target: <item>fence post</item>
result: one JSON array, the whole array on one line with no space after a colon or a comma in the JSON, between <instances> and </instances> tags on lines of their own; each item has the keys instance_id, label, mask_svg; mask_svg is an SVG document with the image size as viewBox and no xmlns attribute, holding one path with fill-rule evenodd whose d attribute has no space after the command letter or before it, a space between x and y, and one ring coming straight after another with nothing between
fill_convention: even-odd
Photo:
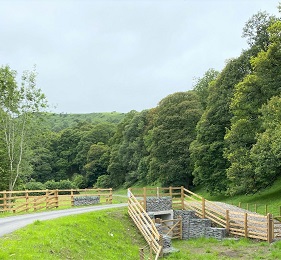
<instances>
[{"instance_id":1,"label":"fence post","mask_svg":"<svg viewBox=\"0 0 281 260\"><path fill-rule=\"evenodd\" d=\"M144 248L140 248L139 251L140 256L140 260L144 260Z\"/></svg>"},{"instance_id":2,"label":"fence post","mask_svg":"<svg viewBox=\"0 0 281 260\"><path fill-rule=\"evenodd\" d=\"M159 198L159 187L157 187L157 198Z\"/></svg>"},{"instance_id":3,"label":"fence post","mask_svg":"<svg viewBox=\"0 0 281 260\"><path fill-rule=\"evenodd\" d=\"M246 209L249 210L249 203L245 204L247 205Z\"/></svg>"},{"instance_id":4,"label":"fence post","mask_svg":"<svg viewBox=\"0 0 281 260\"><path fill-rule=\"evenodd\" d=\"M253 204L255 205L255 211L253 212L257 213L257 204Z\"/></svg>"},{"instance_id":5,"label":"fence post","mask_svg":"<svg viewBox=\"0 0 281 260\"><path fill-rule=\"evenodd\" d=\"M3 204L4 213L7 209L7 197L6 190L4 190L3 197L3 202L4 206Z\"/></svg>"},{"instance_id":6,"label":"fence post","mask_svg":"<svg viewBox=\"0 0 281 260\"><path fill-rule=\"evenodd\" d=\"M248 228L247 217L247 213L245 213L244 216L244 224L245 238L249 237L248 236Z\"/></svg>"},{"instance_id":7,"label":"fence post","mask_svg":"<svg viewBox=\"0 0 281 260\"><path fill-rule=\"evenodd\" d=\"M172 187L170 185L169 190L169 194L172 198Z\"/></svg>"},{"instance_id":8,"label":"fence post","mask_svg":"<svg viewBox=\"0 0 281 260\"><path fill-rule=\"evenodd\" d=\"M147 193L146 195L147 190L146 192L146 187L143 187L143 192L144 206L144 210L146 211L147 206L146 208L147 204L146 206L147 203L146 202Z\"/></svg>"},{"instance_id":9,"label":"fence post","mask_svg":"<svg viewBox=\"0 0 281 260\"><path fill-rule=\"evenodd\" d=\"M182 216L179 216L180 221L179 219L180 231L180 238L182 241L183 237L182 232L183 232L182 225Z\"/></svg>"},{"instance_id":10,"label":"fence post","mask_svg":"<svg viewBox=\"0 0 281 260\"><path fill-rule=\"evenodd\" d=\"M274 227L273 218L272 214L268 213L267 216L267 227L268 225L267 232L268 232L267 235L267 239L269 243L271 243L273 239L274 235L273 236L274 232Z\"/></svg>"},{"instance_id":11,"label":"fence post","mask_svg":"<svg viewBox=\"0 0 281 260\"><path fill-rule=\"evenodd\" d=\"M202 218L205 219L205 200L206 199L202 198Z\"/></svg>"},{"instance_id":12,"label":"fence post","mask_svg":"<svg viewBox=\"0 0 281 260\"><path fill-rule=\"evenodd\" d=\"M226 210L226 229L229 234L230 228L230 221L229 214L229 210Z\"/></svg>"},{"instance_id":13,"label":"fence post","mask_svg":"<svg viewBox=\"0 0 281 260\"><path fill-rule=\"evenodd\" d=\"M266 203L265 208L265 215L267 215L268 211L268 205Z\"/></svg>"},{"instance_id":14,"label":"fence post","mask_svg":"<svg viewBox=\"0 0 281 260\"><path fill-rule=\"evenodd\" d=\"M164 244L163 237L160 233L159 242L159 243L162 248L161 249L160 255L162 258L163 254L163 248Z\"/></svg>"},{"instance_id":15,"label":"fence post","mask_svg":"<svg viewBox=\"0 0 281 260\"><path fill-rule=\"evenodd\" d=\"M239 202L238 205L239 208L241 208L241 202Z\"/></svg>"},{"instance_id":16,"label":"fence post","mask_svg":"<svg viewBox=\"0 0 281 260\"><path fill-rule=\"evenodd\" d=\"M112 188L110 188L109 200L109 204L112 204L113 197L112 193L113 194Z\"/></svg>"},{"instance_id":17,"label":"fence post","mask_svg":"<svg viewBox=\"0 0 281 260\"><path fill-rule=\"evenodd\" d=\"M59 192L57 188L55 193L56 203L56 208L60 207L59 206L59 194L58 196Z\"/></svg>"},{"instance_id":18,"label":"fence post","mask_svg":"<svg viewBox=\"0 0 281 260\"><path fill-rule=\"evenodd\" d=\"M152 240L150 240L150 244L149 242L150 248L149 259L152 259L153 254L152 245Z\"/></svg>"},{"instance_id":19,"label":"fence post","mask_svg":"<svg viewBox=\"0 0 281 260\"><path fill-rule=\"evenodd\" d=\"M46 198L46 211L48 209L48 205L49 201L48 199L49 193L48 195L49 192L47 188L46 192L46 196L45 194ZM35 199L34 198L34 200L35 200Z\"/></svg>"},{"instance_id":20,"label":"fence post","mask_svg":"<svg viewBox=\"0 0 281 260\"><path fill-rule=\"evenodd\" d=\"M27 213L28 209L29 199L28 194L28 190L25 190L25 194L26 206L25 204L26 208L25 210Z\"/></svg>"},{"instance_id":21,"label":"fence post","mask_svg":"<svg viewBox=\"0 0 281 260\"><path fill-rule=\"evenodd\" d=\"M75 206L74 205L74 196L73 189L71 189L71 207Z\"/></svg>"},{"instance_id":22,"label":"fence post","mask_svg":"<svg viewBox=\"0 0 281 260\"><path fill-rule=\"evenodd\" d=\"M181 186L181 205L183 211L185 209L184 200L184 186Z\"/></svg>"}]
</instances>

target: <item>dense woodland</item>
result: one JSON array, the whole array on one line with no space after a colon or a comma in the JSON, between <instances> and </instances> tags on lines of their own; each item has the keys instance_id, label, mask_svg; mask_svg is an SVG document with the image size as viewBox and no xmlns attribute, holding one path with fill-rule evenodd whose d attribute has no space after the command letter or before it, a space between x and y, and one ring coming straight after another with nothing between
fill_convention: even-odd
<instances>
[{"instance_id":1,"label":"dense woodland","mask_svg":"<svg viewBox=\"0 0 281 260\"><path fill-rule=\"evenodd\" d=\"M139 112L134 111L124 114L115 112L109 113L96 113L85 115L62 114L58 115L44 111L47 105L46 97L36 86L36 71L24 72L21 85L16 82L17 73L7 66L2 66L0 70L0 117L1 121L0 136L0 189L22 189L106 187L128 187L135 184L159 184L163 186L182 185L190 188L201 184L211 193L241 194L254 193L272 184L281 174L281 19L263 12L259 12L251 17L245 25L242 33L248 43L248 49L242 50L238 58L229 58L221 72L210 69L198 80L190 91L174 93L161 100L157 107Z\"/></svg>"}]
</instances>

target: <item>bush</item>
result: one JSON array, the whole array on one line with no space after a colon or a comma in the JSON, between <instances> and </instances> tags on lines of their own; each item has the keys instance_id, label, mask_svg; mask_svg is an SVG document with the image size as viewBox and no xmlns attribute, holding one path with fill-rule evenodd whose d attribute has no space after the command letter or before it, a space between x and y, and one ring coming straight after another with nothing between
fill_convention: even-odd
<instances>
[{"instance_id":1,"label":"bush","mask_svg":"<svg viewBox=\"0 0 281 260\"><path fill-rule=\"evenodd\" d=\"M69 180L60 180L62 181L58 182L58 189L76 189L76 187L74 183Z\"/></svg>"},{"instance_id":2,"label":"bush","mask_svg":"<svg viewBox=\"0 0 281 260\"><path fill-rule=\"evenodd\" d=\"M56 181L53 180L45 182L45 185L46 189L53 190L59 189L59 182L54 182Z\"/></svg>"},{"instance_id":3,"label":"bush","mask_svg":"<svg viewBox=\"0 0 281 260\"><path fill-rule=\"evenodd\" d=\"M29 182L25 184L25 189L32 190L45 190L46 188L44 184L40 182Z\"/></svg>"},{"instance_id":4,"label":"bush","mask_svg":"<svg viewBox=\"0 0 281 260\"><path fill-rule=\"evenodd\" d=\"M94 187L99 188L108 188L112 187L112 185L111 180L109 175L102 175L98 177L97 181L94 186Z\"/></svg>"},{"instance_id":5,"label":"bush","mask_svg":"<svg viewBox=\"0 0 281 260\"><path fill-rule=\"evenodd\" d=\"M73 182L76 188L86 188L87 186L87 181L86 181L84 176L83 178L83 175L75 173L72 178L72 182Z\"/></svg>"},{"instance_id":6,"label":"bush","mask_svg":"<svg viewBox=\"0 0 281 260\"><path fill-rule=\"evenodd\" d=\"M55 182L53 179L52 181L48 181L45 183L46 189L53 190L57 190L55 189L61 190L76 189L76 187L74 183L69 180L60 180L59 182ZM68 191L64 192L60 192L59 194L61 195L70 194L70 192L66 192Z\"/></svg>"},{"instance_id":7,"label":"bush","mask_svg":"<svg viewBox=\"0 0 281 260\"><path fill-rule=\"evenodd\" d=\"M29 182L24 185L25 189L30 190L45 190L46 188L44 184L40 182L38 182L32 181L34 182ZM28 194L32 196L44 195L46 193L44 192L38 192L34 193L32 192Z\"/></svg>"}]
</instances>

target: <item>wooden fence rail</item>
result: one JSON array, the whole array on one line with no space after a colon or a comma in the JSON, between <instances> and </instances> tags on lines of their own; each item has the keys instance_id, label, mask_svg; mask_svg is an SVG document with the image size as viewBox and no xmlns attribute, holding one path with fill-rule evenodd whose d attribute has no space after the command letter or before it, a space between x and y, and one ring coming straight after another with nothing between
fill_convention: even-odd
<instances>
[{"instance_id":1,"label":"wooden fence rail","mask_svg":"<svg viewBox=\"0 0 281 260\"><path fill-rule=\"evenodd\" d=\"M128 213L147 242L150 248L150 252L153 252L156 256L155 255L155 260L157 260L162 253L162 249L163 247L162 242L162 238L157 229L153 220L149 217L141 203L138 200L132 193L129 189L128 208ZM140 256L142 257L144 251L140 249ZM149 259L153 259L151 257L151 255ZM145 258L140 258L143 259Z\"/></svg>"},{"instance_id":2,"label":"wooden fence rail","mask_svg":"<svg viewBox=\"0 0 281 260\"><path fill-rule=\"evenodd\" d=\"M194 210L197 216L201 218L207 218L222 227L225 227L229 233L234 235L263 240L270 242L279 234L274 226L281 226L280 222L274 222L272 214L268 213L265 216L248 212L242 212L227 209L218 205L218 204L207 200L200 196L182 187L156 188L142 188L136 188L130 189L134 196L142 198L141 200L141 204L146 211L146 198L150 196L162 197L163 196L172 196L173 209L187 209Z\"/></svg>"},{"instance_id":3,"label":"wooden fence rail","mask_svg":"<svg viewBox=\"0 0 281 260\"><path fill-rule=\"evenodd\" d=\"M0 191L0 212L21 212L36 211L45 209L49 209L61 207L74 207L74 197L85 197L94 196L99 197L101 203L105 203L109 204L112 203L112 189L110 188L108 189L76 189L54 190L35 190L13 191Z\"/></svg>"}]
</instances>

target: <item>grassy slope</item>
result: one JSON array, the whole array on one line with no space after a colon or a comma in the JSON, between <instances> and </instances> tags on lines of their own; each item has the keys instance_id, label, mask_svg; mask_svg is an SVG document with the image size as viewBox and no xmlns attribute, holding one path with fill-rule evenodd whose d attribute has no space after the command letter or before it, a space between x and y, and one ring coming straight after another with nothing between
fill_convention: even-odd
<instances>
[{"instance_id":1,"label":"grassy slope","mask_svg":"<svg viewBox=\"0 0 281 260\"><path fill-rule=\"evenodd\" d=\"M125 209L114 209L114 210L89 213L79 215L60 218L55 220L45 221L37 221L30 225L0 239L0 259L26 260L49 259L105 260L128 260L139 259L139 247L146 244L128 216ZM281 259L281 243L270 245L265 242L259 243L248 239L218 241L214 239L209 239L202 238L182 241L173 241L173 246L181 251L166 256L165 259L217 260L222 259Z\"/></svg>"},{"instance_id":2,"label":"grassy slope","mask_svg":"<svg viewBox=\"0 0 281 260\"><path fill-rule=\"evenodd\" d=\"M203 188L195 189L194 192L204 197L209 200L225 202L231 204L238 205L241 201L241 206L246 209L246 204L249 203L249 209L254 211L254 204L257 204L257 211L262 214L266 213L265 212L265 205L268 205L268 211L273 214L277 216L281 215L280 213L281 201L281 178L279 178L272 186L267 188L264 190L252 195L246 195L232 196L234 197L220 195L218 196L210 196Z\"/></svg>"},{"instance_id":3,"label":"grassy slope","mask_svg":"<svg viewBox=\"0 0 281 260\"><path fill-rule=\"evenodd\" d=\"M18 259L22 260L29 259L110 259L116 260L125 259L138 259L139 247L145 244L143 238L139 235L132 222L130 221L125 209L114 209L116 210L103 211L71 216L48 221L37 221L28 226L0 239L0 259Z\"/></svg>"},{"instance_id":4,"label":"grassy slope","mask_svg":"<svg viewBox=\"0 0 281 260\"><path fill-rule=\"evenodd\" d=\"M111 260L120 259L138 259L138 248L146 244L138 232L126 213L126 209L115 209L115 210L96 212L62 218L51 221L37 222L0 239L0 259L71 259L107 259ZM218 241L213 239L206 239L203 238L184 241L174 241L173 246L181 250L164 258L167 259L190 259L194 260L207 259L281 259L281 241L270 245L265 242L258 242L247 239ZM281 178L271 187L255 195L229 197L223 196L210 196L202 189L197 189L196 192L210 200L221 201L237 204L240 202L247 203L270 204L277 208L281 205L281 199L279 195L281 192ZM126 195L126 190L122 189L115 193ZM126 198L120 197L120 201Z\"/></svg>"}]
</instances>

